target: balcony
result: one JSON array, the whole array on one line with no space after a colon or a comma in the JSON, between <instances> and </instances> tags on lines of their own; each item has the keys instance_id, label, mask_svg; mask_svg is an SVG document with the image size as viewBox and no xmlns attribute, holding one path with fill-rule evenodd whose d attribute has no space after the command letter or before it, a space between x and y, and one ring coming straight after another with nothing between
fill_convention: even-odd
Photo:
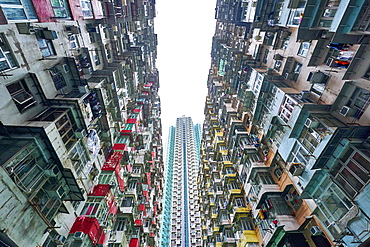
<instances>
[{"instance_id":1,"label":"balcony","mask_svg":"<svg viewBox=\"0 0 370 247\"><path fill-rule=\"evenodd\" d=\"M252 188L257 187L259 187L254 191L258 191L258 192L257 196L250 195L250 198L253 198L252 202L251 202L253 210L257 210L264 201L266 197L270 194L281 193L280 188L277 184L262 184L258 185L252 185Z\"/></svg>"},{"instance_id":2,"label":"balcony","mask_svg":"<svg viewBox=\"0 0 370 247\"><path fill-rule=\"evenodd\" d=\"M243 231L237 231L235 234L235 236L238 246L250 246L257 247L259 246L258 242L259 243L257 235L257 232L253 230L245 230Z\"/></svg>"},{"instance_id":3,"label":"balcony","mask_svg":"<svg viewBox=\"0 0 370 247\"><path fill-rule=\"evenodd\" d=\"M249 136L246 136L240 139L239 147L245 152L243 153L247 154L256 153L258 150L259 142L258 138L253 138Z\"/></svg>"}]
</instances>

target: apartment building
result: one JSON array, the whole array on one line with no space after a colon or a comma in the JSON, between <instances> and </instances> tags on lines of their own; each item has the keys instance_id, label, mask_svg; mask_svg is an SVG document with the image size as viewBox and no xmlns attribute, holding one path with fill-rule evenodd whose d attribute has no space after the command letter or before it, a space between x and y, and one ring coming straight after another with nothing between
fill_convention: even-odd
<instances>
[{"instance_id":1,"label":"apartment building","mask_svg":"<svg viewBox=\"0 0 370 247\"><path fill-rule=\"evenodd\" d=\"M162 208L163 166L161 114L161 108L159 94L159 74L156 68L157 47L157 37L154 31L155 1L97 1L93 0L69 1L0 1L0 221L0 246L41 246L45 247L64 246L158 246L159 237L159 219Z\"/></svg>"},{"instance_id":2,"label":"apartment building","mask_svg":"<svg viewBox=\"0 0 370 247\"><path fill-rule=\"evenodd\" d=\"M261 0L253 1L219 0L216 6L216 28L212 45L212 57L208 80L208 93L204 107L205 120L202 133L201 156L202 166L198 180L202 224L203 246L308 246L369 246L369 178L368 173L370 165L369 144L370 83L368 75L370 61L365 58L369 52L368 12L369 6L367 1L305 1L283 0L279 1Z\"/></svg>"},{"instance_id":3,"label":"apartment building","mask_svg":"<svg viewBox=\"0 0 370 247\"><path fill-rule=\"evenodd\" d=\"M193 125L191 117L183 117L176 119L176 127L171 126L168 141L168 145L165 176L164 203L161 229L160 246L179 246L183 247L198 246L202 246L201 231L198 194L197 187L197 178L199 170L199 152L201 128L199 124Z\"/></svg>"}]
</instances>

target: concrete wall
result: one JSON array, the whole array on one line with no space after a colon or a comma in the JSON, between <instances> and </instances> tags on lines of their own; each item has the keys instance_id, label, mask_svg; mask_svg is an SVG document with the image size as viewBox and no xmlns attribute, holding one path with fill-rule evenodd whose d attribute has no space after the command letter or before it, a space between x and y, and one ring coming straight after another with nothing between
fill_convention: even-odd
<instances>
[{"instance_id":1,"label":"concrete wall","mask_svg":"<svg viewBox=\"0 0 370 247\"><path fill-rule=\"evenodd\" d=\"M6 173L4 169L0 168L0 196L1 200L0 205L0 229L4 229L4 233L8 235L12 240L16 240L19 246L36 246L41 243L41 237L47 228L47 226L26 200L26 198Z\"/></svg>"}]
</instances>

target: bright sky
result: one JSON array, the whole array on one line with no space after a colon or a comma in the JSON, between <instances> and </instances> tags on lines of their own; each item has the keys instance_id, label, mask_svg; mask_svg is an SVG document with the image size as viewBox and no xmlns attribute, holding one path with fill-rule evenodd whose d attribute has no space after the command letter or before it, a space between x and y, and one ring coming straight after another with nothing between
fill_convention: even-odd
<instances>
[{"instance_id":1,"label":"bright sky","mask_svg":"<svg viewBox=\"0 0 370 247\"><path fill-rule=\"evenodd\" d=\"M159 93L161 100L161 108L163 144L167 143L168 130L170 126L175 126L177 117L181 117L183 115L192 117L194 124L203 122L204 117L203 113L205 100L207 93L207 83L208 73L211 63L211 55L212 37L215 31L215 14L216 0L190 0L186 1L170 0L157 0L156 3L157 16L154 20L155 32L158 36L157 59L157 67L159 71L159 78L160 86Z\"/></svg>"}]
</instances>

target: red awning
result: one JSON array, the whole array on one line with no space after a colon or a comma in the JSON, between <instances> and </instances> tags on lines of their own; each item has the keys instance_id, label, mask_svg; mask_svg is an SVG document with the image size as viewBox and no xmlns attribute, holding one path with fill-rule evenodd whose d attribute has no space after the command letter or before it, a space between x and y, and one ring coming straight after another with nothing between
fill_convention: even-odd
<instances>
[{"instance_id":1,"label":"red awning","mask_svg":"<svg viewBox=\"0 0 370 247\"><path fill-rule=\"evenodd\" d=\"M134 225L138 226L142 226L143 225L143 221L141 219L137 219L134 221Z\"/></svg>"},{"instance_id":2,"label":"red awning","mask_svg":"<svg viewBox=\"0 0 370 247\"><path fill-rule=\"evenodd\" d=\"M143 191L143 194L146 199L147 202L149 202L149 196L148 191Z\"/></svg>"},{"instance_id":3,"label":"red awning","mask_svg":"<svg viewBox=\"0 0 370 247\"><path fill-rule=\"evenodd\" d=\"M157 206L154 206L153 209L153 215L156 215L157 213Z\"/></svg>"},{"instance_id":4,"label":"red awning","mask_svg":"<svg viewBox=\"0 0 370 247\"><path fill-rule=\"evenodd\" d=\"M106 196L110 191L110 185L108 184L99 184L95 186L94 187L91 193L87 194L90 196Z\"/></svg>"},{"instance_id":5,"label":"red awning","mask_svg":"<svg viewBox=\"0 0 370 247\"><path fill-rule=\"evenodd\" d=\"M139 239L137 238L132 238L130 241L129 247L140 247Z\"/></svg>"},{"instance_id":6,"label":"red awning","mask_svg":"<svg viewBox=\"0 0 370 247\"><path fill-rule=\"evenodd\" d=\"M155 158L156 157L156 153L153 151L151 152L152 158Z\"/></svg>"},{"instance_id":7,"label":"red awning","mask_svg":"<svg viewBox=\"0 0 370 247\"><path fill-rule=\"evenodd\" d=\"M121 130L120 132L121 136L127 136L131 134L132 132L132 130Z\"/></svg>"},{"instance_id":8,"label":"red awning","mask_svg":"<svg viewBox=\"0 0 370 247\"><path fill-rule=\"evenodd\" d=\"M119 152L113 152L108 158L102 168L102 170L114 171L115 170L117 165L119 165L124 155Z\"/></svg>"},{"instance_id":9,"label":"red awning","mask_svg":"<svg viewBox=\"0 0 370 247\"><path fill-rule=\"evenodd\" d=\"M130 119L127 119L126 123L131 124L133 124L137 122L137 119L132 118L128 118Z\"/></svg>"},{"instance_id":10,"label":"red awning","mask_svg":"<svg viewBox=\"0 0 370 247\"><path fill-rule=\"evenodd\" d=\"M119 151L117 150L123 151L127 151L127 147L126 144L122 143L116 143L115 145L114 143L113 149Z\"/></svg>"},{"instance_id":11,"label":"red awning","mask_svg":"<svg viewBox=\"0 0 370 247\"><path fill-rule=\"evenodd\" d=\"M140 113L141 109L133 109L132 112L135 113Z\"/></svg>"},{"instance_id":12,"label":"red awning","mask_svg":"<svg viewBox=\"0 0 370 247\"><path fill-rule=\"evenodd\" d=\"M103 245L106 239L106 237L104 231L100 228L100 224L96 218L91 218L84 216L79 216L81 217L77 217L70 231L71 235L72 234L79 231L89 235L90 238L95 247L96 244L101 244Z\"/></svg>"},{"instance_id":13,"label":"red awning","mask_svg":"<svg viewBox=\"0 0 370 247\"><path fill-rule=\"evenodd\" d=\"M116 215L118 210L117 209L116 204L113 200L113 202L109 207L109 214L113 214Z\"/></svg>"},{"instance_id":14,"label":"red awning","mask_svg":"<svg viewBox=\"0 0 370 247\"><path fill-rule=\"evenodd\" d=\"M120 173L120 165L118 165L117 167L116 165L116 169L115 171L116 177L119 187L120 191L124 192L124 187L125 189L124 182L123 178L121 178Z\"/></svg>"},{"instance_id":15,"label":"red awning","mask_svg":"<svg viewBox=\"0 0 370 247\"><path fill-rule=\"evenodd\" d=\"M146 174L147 181L148 187L150 190L151 188L151 173L149 172L147 173Z\"/></svg>"},{"instance_id":16,"label":"red awning","mask_svg":"<svg viewBox=\"0 0 370 247\"><path fill-rule=\"evenodd\" d=\"M140 204L139 207L140 212L141 211L145 211L145 204Z\"/></svg>"}]
</instances>

